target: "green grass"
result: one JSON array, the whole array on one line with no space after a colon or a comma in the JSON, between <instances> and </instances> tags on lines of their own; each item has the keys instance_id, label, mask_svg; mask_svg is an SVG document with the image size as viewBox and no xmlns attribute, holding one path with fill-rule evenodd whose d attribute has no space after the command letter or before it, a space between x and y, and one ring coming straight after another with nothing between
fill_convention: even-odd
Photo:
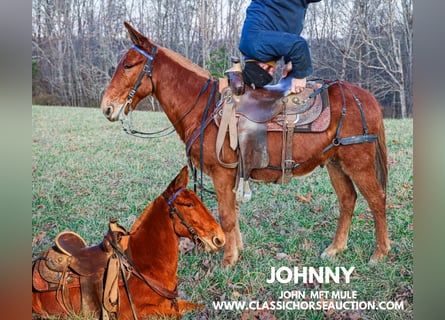
<instances>
[{"instance_id":1,"label":"green grass","mask_svg":"<svg viewBox=\"0 0 445 320\"><path fill-rule=\"evenodd\" d=\"M185 319L244 319L255 314L239 311L218 311L213 309L212 301L227 300L232 301L277 300L281 290L335 290L356 291L359 301L405 301L405 310L338 310L332 313L320 311L263 311L256 314L258 318L275 317L279 319L346 319L413 319L413 165L412 120L385 120L390 169L387 203L387 217L392 249L388 259L375 266L367 265L374 248L375 240L372 214L363 198L359 196L346 251L331 261L320 260L320 254L330 242L335 232L338 215L338 203L325 169L318 168L311 176L294 180L288 185L252 184L253 196L251 202L241 204L240 221L245 247L238 265L231 269L221 269L222 252L211 255L194 250L180 257L178 274L180 279L179 292L188 300L205 304L208 310L188 314ZM77 232L90 244L99 243L106 231L109 217L117 217L120 223L129 229L137 217L149 202L159 195L187 161L185 155L185 147L176 134L156 139L139 139L123 134L119 124L107 122L98 109L47 107L33 106L32 111L33 134L32 139L32 252L34 256L51 245L54 238L60 231L69 230ZM272 266L307 266L356 267L350 284L318 284L313 288L303 284L282 285L266 283ZM153 130L167 127L170 123L162 113L136 112L134 118L140 128ZM217 212L216 199L206 194L205 202L209 209ZM308 203L298 202L295 195L306 195L309 191L312 200ZM205 179L207 186L211 187L210 181Z\"/></svg>"}]
</instances>

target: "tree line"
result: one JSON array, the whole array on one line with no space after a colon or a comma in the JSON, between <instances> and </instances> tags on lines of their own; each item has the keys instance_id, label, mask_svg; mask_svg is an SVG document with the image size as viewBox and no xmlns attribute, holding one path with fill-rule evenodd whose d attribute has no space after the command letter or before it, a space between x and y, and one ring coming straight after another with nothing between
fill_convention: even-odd
<instances>
[{"instance_id":1,"label":"tree line","mask_svg":"<svg viewBox=\"0 0 445 320\"><path fill-rule=\"evenodd\" d=\"M84 106L97 107L114 69L122 55L131 45L122 21L127 21L158 44L178 52L209 71L216 77L222 77L225 70L230 68L230 56L242 57L237 47L248 1L242 0L69 0L32 0L32 86L33 104ZM413 106L412 93L412 39L413 7L412 0L324 0L309 5L303 35L308 41L315 71L311 77L326 79L341 79L356 83L372 92L383 106L386 117L401 118L412 117ZM159 106L153 98L144 102L147 108L158 110Z\"/></svg>"}]
</instances>

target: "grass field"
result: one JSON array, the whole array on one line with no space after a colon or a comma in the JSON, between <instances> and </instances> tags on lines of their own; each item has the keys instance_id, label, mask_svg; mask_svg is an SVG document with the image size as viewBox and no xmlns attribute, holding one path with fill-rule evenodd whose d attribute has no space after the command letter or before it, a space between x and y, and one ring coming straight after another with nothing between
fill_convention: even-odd
<instances>
[{"instance_id":1,"label":"grass field","mask_svg":"<svg viewBox=\"0 0 445 320\"><path fill-rule=\"evenodd\" d=\"M387 218L392 249L388 259L375 266L367 265L374 248L375 240L372 214L360 195L351 227L347 250L332 261L320 260L320 254L330 242L335 232L339 209L337 200L325 169L318 169L308 177L293 180L289 185L253 184L253 196L251 201L240 206L240 221L245 247L239 262L233 269L221 269L222 252L211 255L195 249L181 255L178 274L180 296L192 301L203 303L207 310L188 314L186 319L413 319L413 139L412 120L385 120L389 158L390 173L387 199ZM32 106L32 249L33 257L51 245L55 236L61 231L70 230L77 232L90 244L99 243L106 231L109 217L117 217L120 223L128 229L148 203L160 194L179 171L186 164L185 147L175 134L159 139L140 139L123 134L119 124L110 124L97 109ZM276 301L283 290L318 291L356 291L357 301L380 301L403 303L403 310L295 310L291 311L277 310L246 311L240 310L214 310L212 301ZM293 284L266 283L271 267L295 267L356 267L350 283L308 284ZM155 130L170 125L163 113L135 112L136 124L143 129ZM207 194L204 199L207 206L217 216L216 199ZM211 187L210 181L205 179L207 187Z\"/></svg>"}]
</instances>

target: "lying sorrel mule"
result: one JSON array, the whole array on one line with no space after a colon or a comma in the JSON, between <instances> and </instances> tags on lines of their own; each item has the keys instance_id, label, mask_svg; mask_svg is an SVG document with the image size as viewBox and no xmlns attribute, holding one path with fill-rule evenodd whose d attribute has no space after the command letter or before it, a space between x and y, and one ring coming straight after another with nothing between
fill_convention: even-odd
<instances>
[{"instance_id":1,"label":"lying sorrel mule","mask_svg":"<svg viewBox=\"0 0 445 320\"><path fill-rule=\"evenodd\" d=\"M237 170L224 167L218 162L215 145L218 129L212 118L219 99L218 95L213 93L218 81L210 77L209 73L177 53L157 45L125 23L134 46L127 51L121 59L101 102L101 109L109 121L125 120L129 111L135 109L141 99L150 95L156 97L181 139L187 146L187 153L193 164L202 170L212 178L218 202L220 221L226 237L223 265L235 265L243 245L239 229L238 212L238 204L233 190L236 183ZM310 174L317 166L325 165L340 203L340 216L335 237L322 256L332 257L346 248L349 229L357 196L354 184L366 199L374 216L376 235L376 248L369 262L376 262L383 258L390 250L385 212L387 172L387 154L383 121L380 106L374 97L367 91L353 84L336 80L328 89L331 113L329 126L325 131L318 133L294 133L293 138L293 147L292 158L298 165L291 170L294 177ZM267 143L269 154L269 168L252 170L251 177L256 180L276 182L280 179L282 171L274 169L281 166L282 156L282 132L267 132ZM376 139L372 142L346 145L346 138L363 135L364 129ZM237 162L237 153L230 148L227 136L224 145L224 161L230 163ZM254 94L251 88L246 88L246 94L260 98L267 95L269 89L256 89Z\"/></svg>"},{"instance_id":2,"label":"lying sorrel mule","mask_svg":"<svg viewBox=\"0 0 445 320\"><path fill-rule=\"evenodd\" d=\"M208 251L215 251L221 249L225 243L223 231L208 210L193 191L186 188L188 180L188 167L184 167L179 174L162 194L148 205L128 233L114 221L110 221L110 230L102 243L92 247L86 247L84 241L73 233L67 232L60 234L56 239L57 248L64 252L58 251L54 248L43 253L33 264L32 312L36 317L63 316L82 313L87 314L95 313L101 320L116 315L120 319L129 319L144 318L150 315L182 316L186 312L203 306L185 301L177 301L177 269L179 250L179 237L188 237ZM125 280L120 276L118 281L117 275L126 274ZM116 256L121 258L117 263Z\"/></svg>"}]
</instances>

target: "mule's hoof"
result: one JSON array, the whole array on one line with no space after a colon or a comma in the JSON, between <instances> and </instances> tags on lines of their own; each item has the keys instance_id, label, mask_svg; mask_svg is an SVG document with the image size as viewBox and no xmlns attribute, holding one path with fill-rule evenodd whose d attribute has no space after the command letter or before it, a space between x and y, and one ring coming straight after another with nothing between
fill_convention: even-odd
<instances>
[{"instance_id":1,"label":"mule's hoof","mask_svg":"<svg viewBox=\"0 0 445 320\"><path fill-rule=\"evenodd\" d=\"M323 259L329 259L329 260L335 257L335 254L332 255L330 254L325 250L321 255L320 257Z\"/></svg>"},{"instance_id":2,"label":"mule's hoof","mask_svg":"<svg viewBox=\"0 0 445 320\"><path fill-rule=\"evenodd\" d=\"M376 260L371 258L368 263L368 265L373 266L375 266L379 264L380 262L380 260Z\"/></svg>"},{"instance_id":3,"label":"mule's hoof","mask_svg":"<svg viewBox=\"0 0 445 320\"><path fill-rule=\"evenodd\" d=\"M372 255L368 263L370 266L374 266L382 262L383 260L386 256L387 255L374 255L376 254Z\"/></svg>"},{"instance_id":4,"label":"mule's hoof","mask_svg":"<svg viewBox=\"0 0 445 320\"><path fill-rule=\"evenodd\" d=\"M222 261L222 266L227 268L235 266L235 265L237 262L238 258L238 254L234 255L232 255L224 257Z\"/></svg>"},{"instance_id":5,"label":"mule's hoof","mask_svg":"<svg viewBox=\"0 0 445 320\"><path fill-rule=\"evenodd\" d=\"M384 250L377 248L379 249L375 251L371 257L368 263L370 265L375 265L383 261L390 251L390 247L388 246L387 248L383 249Z\"/></svg>"},{"instance_id":6,"label":"mule's hoof","mask_svg":"<svg viewBox=\"0 0 445 320\"><path fill-rule=\"evenodd\" d=\"M225 268L230 268L235 266L236 262L237 261L233 262L229 260L224 259L222 262L222 267Z\"/></svg>"},{"instance_id":7,"label":"mule's hoof","mask_svg":"<svg viewBox=\"0 0 445 320\"><path fill-rule=\"evenodd\" d=\"M340 247L340 250L338 247L331 245L325 249L321 255L321 258L324 259L333 259L335 258L337 254L342 253L347 247L346 245L342 247Z\"/></svg>"}]
</instances>

